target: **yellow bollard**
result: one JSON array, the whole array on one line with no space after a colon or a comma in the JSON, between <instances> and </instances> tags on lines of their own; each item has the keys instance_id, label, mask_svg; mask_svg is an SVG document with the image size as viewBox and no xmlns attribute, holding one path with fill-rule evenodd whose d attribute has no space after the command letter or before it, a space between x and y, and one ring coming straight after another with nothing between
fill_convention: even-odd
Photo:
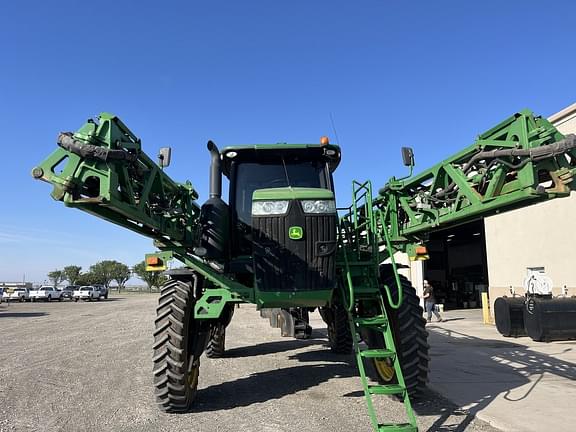
<instances>
[{"instance_id":1,"label":"yellow bollard","mask_svg":"<svg viewBox=\"0 0 576 432\"><path fill-rule=\"evenodd\" d=\"M493 325L492 319L491 319L489 303L488 293L486 292L482 292L481 295L482 305L483 319L483 323L489 325Z\"/></svg>"}]
</instances>

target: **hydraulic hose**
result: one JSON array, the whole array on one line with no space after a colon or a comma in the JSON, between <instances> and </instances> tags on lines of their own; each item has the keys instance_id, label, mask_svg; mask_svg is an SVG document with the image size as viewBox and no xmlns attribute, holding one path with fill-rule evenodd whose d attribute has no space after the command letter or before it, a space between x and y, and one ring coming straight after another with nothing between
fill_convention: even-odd
<instances>
[{"instance_id":1,"label":"hydraulic hose","mask_svg":"<svg viewBox=\"0 0 576 432\"><path fill-rule=\"evenodd\" d=\"M113 160L119 161L126 160L126 161L133 162L137 160L138 155L119 149L111 149L104 147L85 143L74 138L73 133L69 132L61 132L58 137L57 142L60 147L83 158L90 159L97 159L106 162Z\"/></svg>"}]
</instances>

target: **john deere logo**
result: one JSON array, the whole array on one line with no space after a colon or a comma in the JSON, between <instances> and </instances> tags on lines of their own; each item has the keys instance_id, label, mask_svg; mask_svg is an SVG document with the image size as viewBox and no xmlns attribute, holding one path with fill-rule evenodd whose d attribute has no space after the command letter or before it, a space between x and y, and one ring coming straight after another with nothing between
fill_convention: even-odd
<instances>
[{"instance_id":1,"label":"john deere logo","mask_svg":"<svg viewBox=\"0 0 576 432\"><path fill-rule=\"evenodd\" d=\"M299 240L303 238L303 231L302 227L296 226L294 226L289 228L289 238L293 240Z\"/></svg>"}]
</instances>

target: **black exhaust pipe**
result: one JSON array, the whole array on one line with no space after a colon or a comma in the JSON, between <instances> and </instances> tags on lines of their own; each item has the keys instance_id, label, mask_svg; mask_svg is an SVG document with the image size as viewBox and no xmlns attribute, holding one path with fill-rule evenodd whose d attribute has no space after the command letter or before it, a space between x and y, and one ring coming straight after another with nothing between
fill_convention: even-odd
<instances>
[{"instance_id":1,"label":"black exhaust pipe","mask_svg":"<svg viewBox=\"0 0 576 432\"><path fill-rule=\"evenodd\" d=\"M213 141L209 140L207 144L207 147L211 154L210 179L209 198L221 198L222 192L222 183L221 164L220 153L218 148Z\"/></svg>"}]
</instances>

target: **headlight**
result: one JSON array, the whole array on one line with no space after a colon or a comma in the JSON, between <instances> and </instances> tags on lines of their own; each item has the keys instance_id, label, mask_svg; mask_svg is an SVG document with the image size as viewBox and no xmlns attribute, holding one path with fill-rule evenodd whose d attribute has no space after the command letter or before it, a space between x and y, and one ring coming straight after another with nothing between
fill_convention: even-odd
<instances>
[{"instance_id":1,"label":"headlight","mask_svg":"<svg viewBox=\"0 0 576 432\"><path fill-rule=\"evenodd\" d=\"M286 214L289 206L289 201L253 201L252 206L252 215L258 216L275 215L282 215Z\"/></svg>"},{"instance_id":2,"label":"headlight","mask_svg":"<svg viewBox=\"0 0 576 432\"><path fill-rule=\"evenodd\" d=\"M323 214L336 213L336 208L334 200L302 200L301 202L304 213Z\"/></svg>"}]
</instances>

